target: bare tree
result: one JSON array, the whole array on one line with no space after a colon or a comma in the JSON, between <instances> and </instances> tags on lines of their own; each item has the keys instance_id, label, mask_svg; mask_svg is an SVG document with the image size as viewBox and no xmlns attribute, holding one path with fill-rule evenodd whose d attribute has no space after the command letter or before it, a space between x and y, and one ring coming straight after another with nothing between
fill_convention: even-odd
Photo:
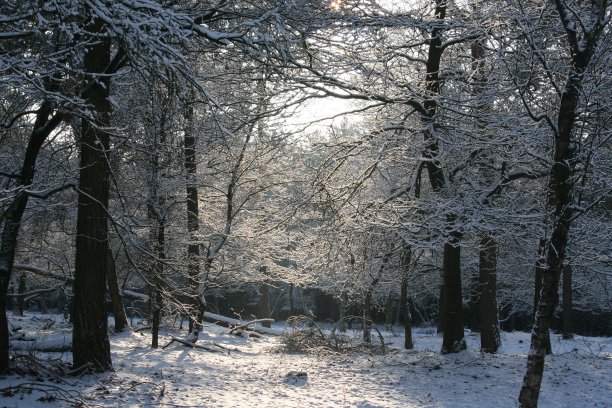
<instances>
[{"instance_id":1,"label":"bare tree","mask_svg":"<svg viewBox=\"0 0 612 408\"><path fill-rule=\"evenodd\" d=\"M582 8L578 3L571 6L563 0L556 0L555 5L562 25L565 31L570 64L567 71L566 85L560 91L556 125L550 127L554 135L554 161L550 171L548 194L554 206L553 225L546 252L546 266L543 272L542 288L531 338L531 346L525 375L519 398L521 407L536 407L540 391L549 330L558 298L558 284L563 268L572 220L575 214L572 176L578 150L577 129L574 129L577 119L583 84L591 61L598 48L598 42L609 20L608 11L608 4L606 0L593 1L588 8ZM578 6L578 11L573 9Z\"/></svg>"}]
</instances>

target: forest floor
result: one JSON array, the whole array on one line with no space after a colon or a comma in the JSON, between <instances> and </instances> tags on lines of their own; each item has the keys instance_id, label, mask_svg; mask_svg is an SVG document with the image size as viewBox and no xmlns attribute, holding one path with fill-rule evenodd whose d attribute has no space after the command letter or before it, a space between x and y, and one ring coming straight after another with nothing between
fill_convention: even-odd
<instances>
[{"instance_id":1,"label":"forest floor","mask_svg":"<svg viewBox=\"0 0 612 408\"><path fill-rule=\"evenodd\" d=\"M151 349L149 332L129 332L111 336L111 346L115 372L58 378L55 373L70 362L70 353L41 353L32 350L42 345L59 346L70 340L70 328L60 315L44 315L29 313L24 317L9 316L14 346L26 351L15 351L16 359L24 368L22 374L0 377L0 407L32 408L57 406L102 407L362 407L515 407L529 347L529 333L502 333L502 349L495 355L479 353L479 335L466 332L468 350L452 355L440 355L441 339L432 328L415 328L414 333L415 350L401 350L403 328L381 332L390 349L383 355L365 352L300 354L281 351L283 336L265 336L259 339L239 337L228 334L228 329L211 324L205 327L201 344L213 347L217 352L189 348L175 342L165 349ZM571 341L552 335L553 356L547 357L540 407L612 407L612 338L576 337ZM171 335L181 336L177 331L166 329L160 340L161 345L168 344ZM284 326L274 326L280 333Z\"/></svg>"}]
</instances>

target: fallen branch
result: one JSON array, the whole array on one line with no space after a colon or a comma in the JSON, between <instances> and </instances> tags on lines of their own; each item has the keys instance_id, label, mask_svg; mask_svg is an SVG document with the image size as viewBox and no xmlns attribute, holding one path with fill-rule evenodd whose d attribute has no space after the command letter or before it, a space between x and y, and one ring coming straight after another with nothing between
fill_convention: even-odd
<instances>
[{"instance_id":1,"label":"fallen branch","mask_svg":"<svg viewBox=\"0 0 612 408\"><path fill-rule=\"evenodd\" d=\"M273 323L274 321L273 319L265 318L263 319L256 319L239 325L232 328L229 333L233 335L235 331L251 331L258 332L258 329L254 328L249 328L250 325L253 325L259 323Z\"/></svg>"},{"instance_id":2,"label":"fallen branch","mask_svg":"<svg viewBox=\"0 0 612 408\"><path fill-rule=\"evenodd\" d=\"M230 331L230 334L233 334L240 337L245 337L261 338L262 334L258 333L255 331L251 330L247 330L235 328Z\"/></svg>"},{"instance_id":3,"label":"fallen branch","mask_svg":"<svg viewBox=\"0 0 612 408\"><path fill-rule=\"evenodd\" d=\"M231 329L236 329L236 330L240 328L245 329L241 326L247 326L253 324L264 322L274 322L274 319L257 319L252 321L246 322L238 319L230 318L225 316L212 313L208 312L205 312L204 317L206 320L222 326L228 327ZM271 328L260 327L256 327L252 329L247 330L256 332L260 334L278 335L282 335L282 330Z\"/></svg>"},{"instance_id":4,"label":"fallen branch","mask_svg":"<svg viewBox=\"0 0 612 408\"><path fill-rule=\"evenodd\" d=\"M151 328L151 326L141 326L143 327L139 327L132 330L135 332L139 332L147 330L150 330Z\"/></svg>"},{"instance_id":5,"label":"fallen branch","mask_svg":"<svg viewBox=\"0 0 612 408\"><path fill-rule=\"evenodd\" d=\"M171 336L171 340L166 345L162 346L162 349L165 349L171 345L172 343L177 342L189 347L193 348L200 349L212 352L217 352L218 350L213 349L209 347L193 343L186 340Z\"/></svg>"}]
</instances>

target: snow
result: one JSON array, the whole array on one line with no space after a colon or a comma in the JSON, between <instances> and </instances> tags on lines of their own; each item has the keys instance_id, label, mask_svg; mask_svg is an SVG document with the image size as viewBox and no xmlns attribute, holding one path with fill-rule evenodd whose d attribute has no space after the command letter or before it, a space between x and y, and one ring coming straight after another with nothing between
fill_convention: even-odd
<instances>
[{"instance_id":1,"label":"snow","mask_svg":"<svg viewBox=\"0 0 612 408\"><path fill-rule=\"evenodd\" d=\"M397 326L393 332L381 331L394 350L385 355L373 355L366 353L305 355L280 352L281 336L266 336L260 339L247 339L227 334L229 329L213 325L206 325L201 336L203 345L216 343L229 348L215 353L188 348L176 343L165 349L154 350L149 347L150 337L148 333L130 332L111 336L112 356L116 372L67 378L58 385L39 375L37 379L12 376L0 378L0 390L12 385L27 383L34 384L32 393L18 393L0 398L0 406L15 407L31 407L70 406L69 401L80 398L89 406L114 407L322 407L515 407L529 348L529 333L502 333L503 347L498 355L489 355L478 352L479 340L477 335L466 331L469 350L457 354L441 355L439 351L442 340L432 328L414 328L415 351L401 350L403 328ZM546 368L540 401L541 407L612 407L612 339L576 336L572 341L552 335L553 355L546 358ZM23 319L10 315L11 327L18 326L29 338L49 317L57 322L45 330L46 341L55 342L65 338L69 326L61 316L28 314ZM64 390L57 400L47 402L37 400L46 394L41 389L52 390L59 386ZM177 331L167 328L159 343L164 346ZM46 357L58 357L60 354L44 353ZM62 356L67 361L71 355L65 352ZM282 330L283 324L275 324L275 328Z\"/></svg>"}]
</instances>

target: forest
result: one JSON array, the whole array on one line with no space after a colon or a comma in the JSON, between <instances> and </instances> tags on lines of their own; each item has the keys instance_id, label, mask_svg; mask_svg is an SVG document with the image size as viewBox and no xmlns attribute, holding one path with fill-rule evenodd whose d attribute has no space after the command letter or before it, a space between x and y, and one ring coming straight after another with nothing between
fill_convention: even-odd
<instances>
[{"instance_id":1,"label":"forest","mask_svg":"<svg viewBox=\"0 0 612 408\"><path fill-rule=\"evenodd\" d=\"M599 367L604 401L610 402L611 353L604 350L612 335L612 71L611 10L607 0L259 0L0 0L0 393L18 405L15 394L38 391L43 401L88 406L86 398L16 380L52 372L60 385L65 378L119 378L132 340L156 359L186 350L201 354L201 364L223 364L215 352L240 353L230 335L266 354L250 342L282 342L287 352L370 356L393 359L390 375L418 352L420 357L411 363L424 372L454 370L448 361L422 366L446 358L464 368L512 354L512 406L537 407L549 363L558 372L557 350L592 351L572 367ZM147 401L132 406L242 406L234 398L177 404L159 400L170 392L149 376ZM288 374L291 385L313 384L313 375L299 370ZM459 406L449 402L407 399L397 406ZM258 402L270 406L309 406L292 394L284 400ZM396 406L354 399L335 406ZM61 328L62 342L45 342L45 331ZM204 377L211 375L199 362L183 368ZM493 398L461 406L492 406ZM590 338L603 339L593 352ZM483 374L468 372L477 384ZM98 395L94 406L107 406ZM587 397L574 402L589 407Z\"/></svg>"}]
</instances>

